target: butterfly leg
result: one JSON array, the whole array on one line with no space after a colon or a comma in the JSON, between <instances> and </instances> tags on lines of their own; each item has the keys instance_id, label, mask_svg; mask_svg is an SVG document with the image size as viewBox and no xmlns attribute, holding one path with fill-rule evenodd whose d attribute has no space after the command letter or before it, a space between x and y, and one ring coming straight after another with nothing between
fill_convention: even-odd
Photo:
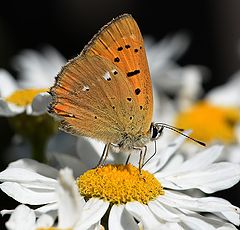
<instances>
[{"instance_id":1,"label":"butterfly leg","mask_svg":"<svg viewBox=\"0 0 240 230\"><path fill-rule=\"evenodd\" d=\"M144 146L144 152L142 148L135 147L132 149L139 150L140 151L139 166L139 171L141 175L141 170L144 165L144 163L143 165L146 154L147 150L147 146Z\"/></svg>"},{"instance_id":2,"label":"butterfly leg","mask_svg":"<svg viewBox=\"0 0 240 230\"><path fill-rule=\"evenodd\" d=\"M111 143L107 143L104 148L103 152L97 166L98 167L102 165L104 165L104 164L106 160L108 155L109 149Z\"/></svg>"},{"instance_id":3,"label":"butterfly leg","mask_svg":"<svg viewBox=\"0 0 240 230\"><path fill-rule=\"evenodd\" d=\"M156 140L154 140L154 153L144 162L143 167L156 155L157 151Z\"/></svg>"},{"instance_id":4,"label":"butterfly leg","mask_svg":"<svg viewBox=\"0 0 240 230\"><path fill-rule=\"evenodd\" d=\"M129 162L129 158L130 159L131 154L130 152L125 163L126 166Z\"/></svg>"}]
</instances>

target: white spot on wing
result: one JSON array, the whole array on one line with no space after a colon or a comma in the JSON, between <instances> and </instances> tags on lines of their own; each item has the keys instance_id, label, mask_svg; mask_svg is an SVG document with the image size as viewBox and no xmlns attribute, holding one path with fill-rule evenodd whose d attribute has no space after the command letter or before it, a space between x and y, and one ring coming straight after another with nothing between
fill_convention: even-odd
<instances>
[{"instance_id":1,"label":"white spot on wing","mask_svg":"<svg viewBox=\"0 0 240 230\"><path fill-rule=\"evenodd\" d=\"M117 70L116 69L112 69L111 71L113 74L117 72Z\"/></svg>"},{"instance_id":2,"label":"white spot on wing","mask_svg":"<svg viewBox=\"0 0 240 230\"><path fill-rule=\"evenodd\" d=\"M105 80L111 80L111 76L109 72L106 72L103 77Z\"/></svg>"},{"instance_id":3,"label":"white spot on wing","mask_svg":"<svg viewBox=\"0 0 240 230\"><path fill-rule=\"evenodd\" d=\"M89 87L90 86L84 85L82 89L82 91L89 91Z\"/></svg>"}]
</instances>

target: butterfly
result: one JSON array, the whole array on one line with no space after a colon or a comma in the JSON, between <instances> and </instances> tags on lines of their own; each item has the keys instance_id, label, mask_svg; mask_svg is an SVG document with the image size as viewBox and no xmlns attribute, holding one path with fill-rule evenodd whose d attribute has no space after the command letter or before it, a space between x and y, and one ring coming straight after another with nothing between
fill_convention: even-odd
<instances>
[{"instance_id":1,"label":"butterfly","mask_svg":"<svg viewBox=\"0 0 240 230\"><path fill-rule=\"evenodd\" d=\"M140 150L139 168L142 168L147 149L146 144L151 141L156 141L160 136L164 127L172 129L180 133L183 130L161 123L152 122L153 108L152 84L142 35L136 22L130 14L123 14L114 19L104 26L99 31L84 48L80 55L71 60L65 65L57 76L54 86L50 90L52 100L49 110L51 114L61 117L60 128L65 131L75 135L79 135L93 138L101 141L105 143L105 147L101 158L99 164L105 161L110 147L116 151L130 152L134 150Z\"/></svg>"}]
</instances>

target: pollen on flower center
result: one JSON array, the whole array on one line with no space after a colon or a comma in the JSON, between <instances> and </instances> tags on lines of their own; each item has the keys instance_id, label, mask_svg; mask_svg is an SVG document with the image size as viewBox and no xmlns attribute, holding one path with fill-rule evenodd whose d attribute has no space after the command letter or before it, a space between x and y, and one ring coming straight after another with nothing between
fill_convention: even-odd
<instances>
[{"instance_id":1,"label":"pollen on flower center","mask_svg":"<svg viewBox=\"0 0 240 230\"><path fill-rule=\"evenodd\" d=\"M143 170L139 174L139 169L135 167L130 164L126 165L108 165L90 170L86 172L81 176L77 180L77 184L79 188L81 195L87 198L97 197L105 200L113 204L124 204L133 201L137 201L146 204L158 196L164 194L163 188L159 182L152 174L148 172Z\"/></svg>"},{"instance_id":2,"label":"pollen on flower center","mask_svg":"<svg viewBox=\"0 0 240 230\"><path fill-rule=\"evenodd\" d=\"M21 89L16 91L6 98L5 99L6 101L14 104L18 106L26 106L32 103L33 100L35 96L36 96L40 93L45 92L48 90L46 89Z\"/></svg>"},{"instance_id":3,"label":"pollen on flower center","mask_svg":"<svg viewBox=\"0 0 240 230\"><path fill-rule=\"evenodd\" d=\"M196 104L188 110L183 112L179 114L176 120L176 126L181 128L193 130L193 137L200 140L205 142L220 141L224 143L231 143L236 140L235 133L235 127L238 122L240 122L240 111L234 108L229 108L213 105L208 102L203 101Z\"/></svg>"}]
</instances>

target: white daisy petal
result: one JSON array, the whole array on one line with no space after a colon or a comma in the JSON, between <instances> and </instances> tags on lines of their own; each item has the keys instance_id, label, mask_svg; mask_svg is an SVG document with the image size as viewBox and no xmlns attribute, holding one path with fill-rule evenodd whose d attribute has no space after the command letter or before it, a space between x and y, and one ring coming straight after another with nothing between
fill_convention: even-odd
<instances>
[{"instance_id":1,"label":"white daisy petal","mask_svg":"<svg viewBox=\"0 0 240 230\"><path fill-rule=\"evenodd\" d=\"M208 148L200 153L197 154L193 157L183 163L178 170L179 172L192 170L193 169L203 169L207 166L213 163L220 155L222 151L223 147L224 146L216 146L218 145Z\"/></svg>"},{"instance_id":2,"label":"white daisy petal","mask_svg":"<svg viewBox=\"0 0 240 230\"><path fill-rule=\"evenodd\" d=\"M31 172L31 171L20 168L12 168L10 167L0 173L0 181L5 182L5 181L10 182L14 182L23 183L21 184L25 187L32 188L36 187L41 188L53 190L55 187L57 183L56 180L53 179L45 176L43 176L35 172Z\"/></svg>"},{"instance_id":3,"label":"white daisy petal","mask_svg":"<svg viewBox=\"0 0 240 230\"><path fill-rule=\"evenodd\" d=\"M39 216L44 213L48 213L52 211L56 211L58 209L58 205L55 201L54 203L50 203L42 206L39 208L35 209L35 213Z\"/></svg>"},{"instance_id":4,"label":"white daisy petal","mask_svg":"<svg viewBox=\"0 0 240 230\"><path fill-rule=\"evenodd\" d=\"M156 202L156 200L152 201L151 200L148 204L149 209L157 216L161 218L163 220L171 222L175 222L179 221L179 217L177 212L173 209L170 207L168 207L163 204L159 202Z\"/></svg>"},{"instance_id":5,"label":"white daisy petal","mask_svg":"<svg viewBox=\"0 0 240 230\"><path fill-rule=\"evenodd\" d=\"M166 190L164 195L158 197L157 200L171 207L173 207L195 211L204 212L223 212L221 213L227 212L240 213L240 209L237 207L232 205L227 201L223 199L214 197L193 198L189 196L179 193L172 191L170 191Z\"/></svg>"},{"instance_id":6,"label":"white daisy petal","mask_svg":"<svg viewBox=\"0 0 240 230\"><path fill-rule=\"evenodd\" d=\"M184 161L184 159L183 155L178 154L174 155L171 159L170 158L167 164L161 171L162 172L166 172L166 173L170 171L174 171L181 166Z\"/></svg>"},{"instance_id":7,"label":"white daisy petal","mask_svg":"<svg viewBox=\"0 0 240 230\"><path fill-rule=\"evenodd\" d=\"M97 198L90 198L92 199L88 200L84 207L82 211L79 219L75 226L76 226L77 229L86 229L88 228L99 221L106 212L109 206L109 202L106 202Z\"/></svg>"},{"instance_id":8,"label":"white daisy petal","mask_svg":"<svg viewBox=\"0 0 240 230\"><path fill-rule=\"evenodd\" d=\"M143 224L143 229L146 230L160 229L161 224L152 213L149 209L147 205L142 204L138 202L130 202L126 204L126 208L128 212L132 214L135 218Z\"/></svg>"},{"instance_id":9,"label":"white daisy petal","mask_svg":"<svg viewBox=\"0 0 240 230\"><path fill-rule=\"evenodd\" d=\"M109 222L109 230L124 230L126 229L137 230L139 229L137 224L135 220L133 218L126 210L124 206L125 205L113 205L110 212L109 219L108 224Z\"/></svg>"},{"instance_id":10,"label":"white daisy petal","mask_svg":"<svg viewBox=\"0 0 240 230\"><path fill-rule=\"evenodd\" d=\"M184 223L190 228L188 229L197 230L214 230L217 229L210 224L204 221L199 218L192 217L188 216L182 216L181 218Z\"/></svg>"},{"instance_id":11,"label":"white daisy petal","mask_svg":"<svg viewBox=\"0 0 240 230\"><path fill-rule=\"evenodd\" d=\"M222 219L215 217L217 216L211 217L213 216L203 216L195 212L193 212L182 209L181 211L187 215L181 216L185 221L189 215L190 218L197 218L203 222L207 223L214 227L214 229L220 230L226 229L224 230L236 229L234 225L229 223L227 223L221 218Z\"/></svg>"},{"instance_id":12,"label":"white daisy petal","mask_svg":"<svg viewBox=\"0 0 240 230\"><path fill-rule=\"evenodd\" d=\"M78 176L83 174L84 172L88 170L88 168L78 159L76 159L76 157L70 155L58 153L52 153L52 157L56 160L58 165L59 165L59 168L63 168L67 167L71 168L75 177L79 177Z\"/></svg>"},{"instance_id":13,"label":"white daisy petal","mask_svg":"<svg viewBox=\"0 0 240 230\"><path fill-rule=\"evenodd\" d=\"M240 165L224 162L219 163L215 163L209 166L205 169L200 171L185 172L180 174L177 171L172 174L164 177L157 175L156 176L161 182L164 187L170 188L178 190L182 190L194 188L197 188L201 190L206 193L211 193L231 187L239 181L240 171Z\"/></svg>"},{"instance_id":14,"label":"white daisy petal","mask_svg":"<svg viewBox=\"0 0 240 230\"><path fill-rule=\"evenodd\" d=\"M48 165L41 163L38 162L34 160L30 159L22 159L18 160L9 164L7 168L7 169L12 168L20 168L25 169L32 172L35 172L44 176L51 178L57 178L58 174L58 170Z\"/></svg>"},{"instance_id":15,"label":"white daisy petal","mask_svg":"<svg viewBox=\"0 0 240 230\"><path fill-rule=\"evenodd\" d=\"M240 84L240 72L238 71L227 83L221 86L216 87L209 92L206 96L206 99L216 105L229 107L230 106L235 107L239 107L240 105L240 94L239 90Z\"/></svg>"},{"instance_id":16,"label":"white daisy petal","mask_svg":"<svg viewBox=\"0 0 240 230\"><path fill-rule=\"evenodd\" d=\"M23 230L21 229L28 230L34 230L35 222L36 217L33 210L32 210L28 207L24 205L19 205L14 211L10 218L6 223L6 226L8 230ZM26 221L21 221L24 220Z\"/></svg>"},{"instance_id":17,"label":"white daisy petal","mask_svg":"<svg viewBox=\"0 0 240 230\"><path fill-rule=\"evenodd\" d=\"M16 115L25 111L25 107L21 107L16 105L12 103L7 103L4 99L0 98L0 116L11 117Z\"/></svg>"},{"instance_id":18,"label":"white daisy petal","mask_svg":"<svg viewBox=\"0 0 240 230\"><path fill-rule=\"evenodd\" d=\"M38 189L36 190L37 189L32 190L27 188L23 186L18 183L10 182L5 182L0 185L0 189L4 192L9 196L21 203L26 204L35 205L39 205L49 203L56 202L56 196L54 191L50 191Z\"/></svg>"},{"instance_id":19,"label":"white daisy petal","mask_svg":"<svg viewBox=\"0 0 240 230\"><path fill-rule=\"evenodd\" d=\"M48 108L49 105L51 100L51 95L50 97L49 93L46 92L38 94L38 95L33 99L31 107L32 107L32 114L35 115L40 115L47 112Z\"/></svg>"},{"instance_id":20,"label":"white daisy petal","mask_svg":"<svg viewBox=\"0 0 240 230\"><path fill-rule=\"evenodd\" d=\"M236 211L235 212L231 211L219 212L214 212L214 214L222 219L227 220L234 224L235 225L239 226L240 224L240 217L239 219L240 212L238 207L236 207Z\"/></svg>"},{"instance_id":21,"label":"white daisy petal","mask_svg":"<svg viewBox=\"0 0 240 230\"><path fill-rule=\"evenodd\" d=\"M6 70L2 69L0 69L0 97L7 97L11 95L14 91L18 89L18 87L16 81Z\"/></svg>"},{"instance_id":22,"label":"white daisy petal","mask_svg":"<svg viewBox=\"0 0 240 230\"><path fill-rule=\"evenodd\" d=\"M45 214L41 215L37 220L36 223L36 227L40 228L41 227L49 227L53 226L55 220L54 219L52 216Z\"/></svg>"},{"instance_id":23,"label":"white daisy petal","mask_svg":"<svg viewBox=\"0 0 240 230\"><path fill-rule=\"evenodd\" d=\"M169 145L162 151L158 153L154 156L154 159L149 162L144 168L146 170L150 171L151 173L155 173L156 171L161 169L166 163L169 159L176 151L182 144L185 140L187 138L183 136L179 136L178 138ZM189 131L190 132L185 132L185 134L189 134L191 132Z\"/></svg>"},{"instance_id":24,"label":"white daisy petal","mask_svg":"<svg viewBox=\"0 0 240 230\"><path fill-rule=\"evenodd\" d=\"M80 160L85 163L88 168L92 168L97 166L95 165L97 165L101 155L104 148L104 144L100 142L93 139L83 138L79 138L77 142L77 147L78 151L77 152L79 155ZM87 151L87 155L86 153Z\"/></svg>"},{"instance_id":25,"label":"white daisy petal","mask_svg":"<svg viewBox=\"0 0 240 230\"><path fill-rule=\"evenodd\" d=\"M33 50L25 50L21 52L18 56L16 56L13 63L15 68L20 72L20 76L19 85L25 88L45 88L53 84L54 80L53 76L55 76L60 69L64 64L66 62L64 58L54 48L49 46L44 49L43 53L37 52Z\"/></svg>"},{"instance_id":26,"label":"white daisy petal","mask_svg":"<svg viewBox=\"0 0 240 230\"><path fill-rule=\"evenodd\" d=\"M59 184L57 188L58 200L59 207L58 212L58 216L59 220L58 225L59 228L66 228L70 226L73 226L78 217L80 210L84 204L84 199L80 197L75 181L73 177L72 172L69 168L65 168L65 169L60 171L59 180L58 178Z\"/></svg>"}]
</instances>

